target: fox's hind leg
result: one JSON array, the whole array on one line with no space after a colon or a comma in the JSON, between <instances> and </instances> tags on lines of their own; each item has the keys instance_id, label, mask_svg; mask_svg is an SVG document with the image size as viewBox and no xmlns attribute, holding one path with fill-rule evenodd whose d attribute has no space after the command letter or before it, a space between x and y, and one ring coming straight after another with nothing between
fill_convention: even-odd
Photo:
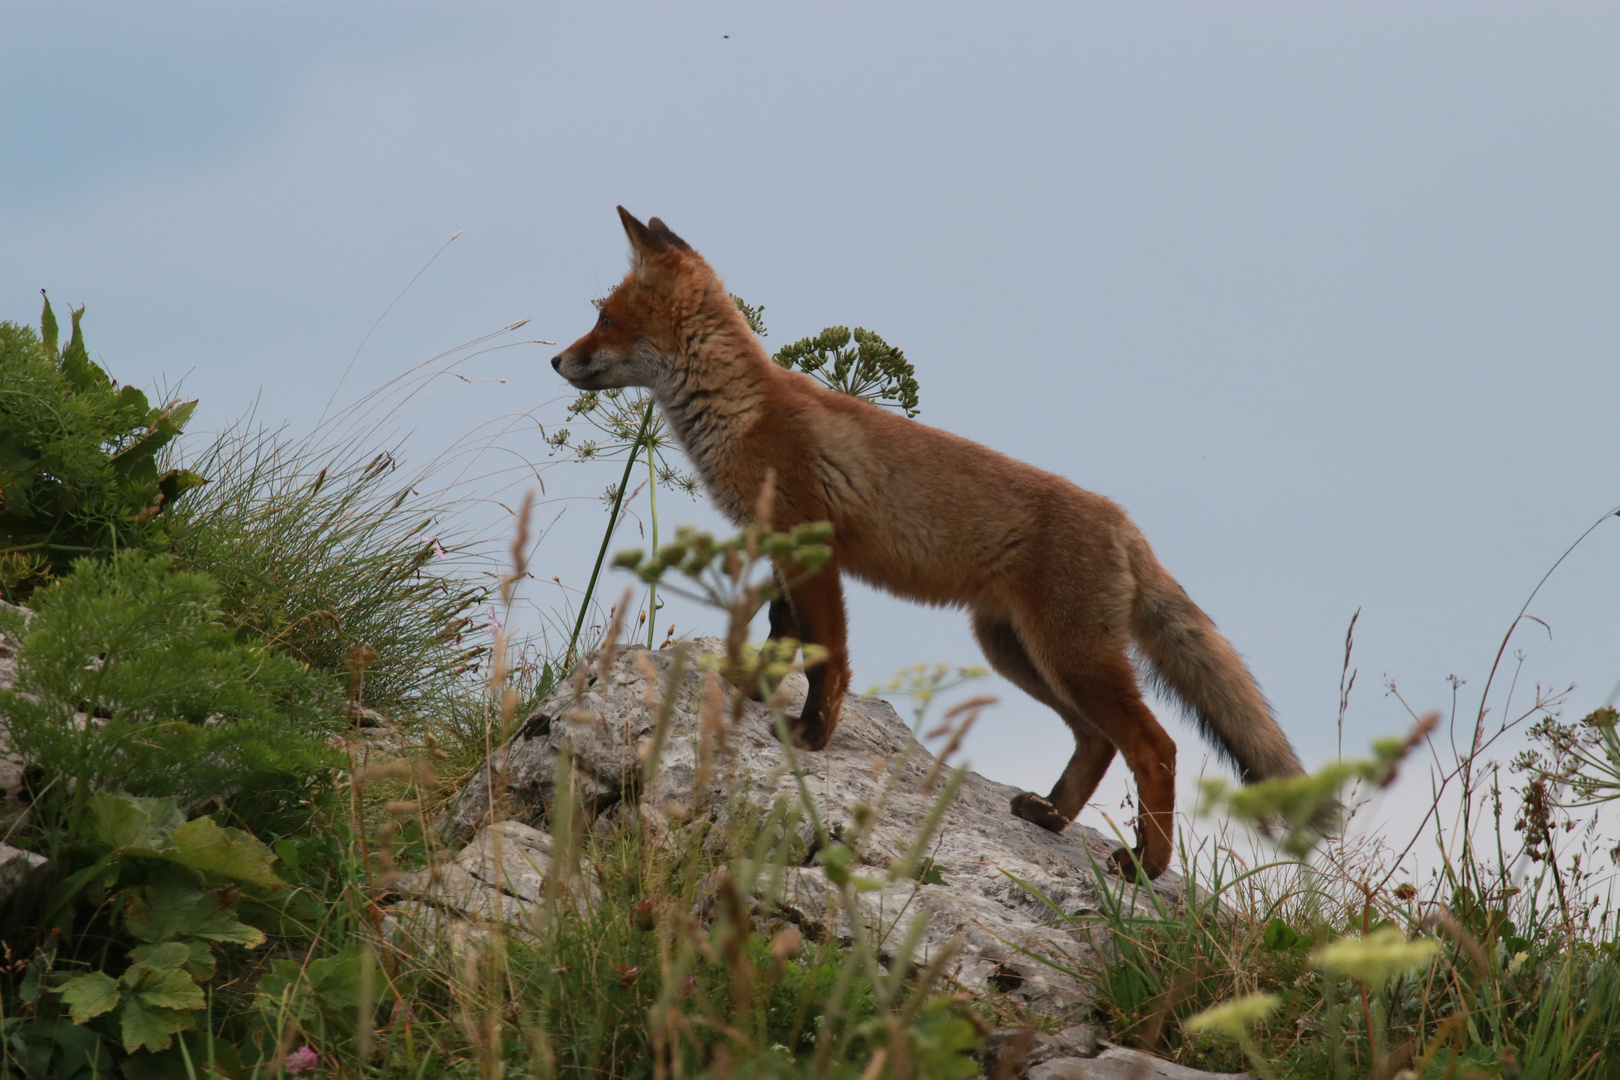
<instances>
[{"instance_id":1,"label":"fox's hind leg","mask_svg":"<svg viewBox=\"0 0 1620 1080\"><path fill-rule=\"evenodd\" d=\"M1175 744L1142 699L1128 655L1121 649L1111 655L1086 655L1080 650L1066 651L1053 658L1038 657L1038 663L1049 672L1050 681L1081 710L1097 731L1118 749L1130 767L1138 789L1137 844L1133 850L1120 849L1109 860L1114 871L1133 878L1138 870L1152 880L1169 868L1173 853L1173 819L1175 792Z\"/></svg>"},{"instance_id":2,"label":"fox's hind leg","mask_svg":"<svg viewBox=\"0 0 1620 1080\"><path fill-rule=\"evenodd\" d=\"M1014 815L1054 832L1061 832L1076 817L1090 799L1117 752L1114 746L1069 704L1052 691L1035 666L1009 622L975 612L972 622L974 632L991 666L1018 687L1059 714L1074 733L1076 749L1050 794L1045 799L1029 791L1014 797L1010 809Z\"/></svg>"}]
</instances>

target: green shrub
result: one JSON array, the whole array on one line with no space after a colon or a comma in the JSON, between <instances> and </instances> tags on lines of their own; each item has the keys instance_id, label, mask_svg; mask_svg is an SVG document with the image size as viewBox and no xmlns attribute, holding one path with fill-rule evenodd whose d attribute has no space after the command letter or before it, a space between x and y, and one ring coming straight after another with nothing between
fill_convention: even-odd
<instances>
[{"instance_id":1,"label":"green shrub","mask_svg":"<svg viewBox=\"0 0 1620 1080\"><path fill-rule=\"evenodd\" d=\"M57 322L46 299L40 331L0 320L0 595L20 603L49 578L63 576L77 558L104 557L125 548L163 549L159 515L185 492L204 482L197 474L181 469L159 471L157 454L183 429L196 404L176 401L156 409L138 388L118 385L88 356L80 327L84 308L72 310L70 341L59 350Z\"/></svg>"},{"instance_id":2,"label":"green shrub","mask_svg":"<svg viewBox=\"0 0 1620 1080\"><path fill-rule=\"evenodd\" d=\"M205 576L173 570L173 559L129 550L105 562L80 560L71 576L34 595L35 617L18 650L18 679L12 691L0 691L0 715L8 719L11 741L37 774L34 825L44 849L75 844L88 834L91 793L115 788L141 796L173 796L183 805L221 796L254 828L270 814L293 804L338 756L319 738L339 714L336 687L287 657L239 643L219 621L217 587Z\"/></svg>"}]
</instances>

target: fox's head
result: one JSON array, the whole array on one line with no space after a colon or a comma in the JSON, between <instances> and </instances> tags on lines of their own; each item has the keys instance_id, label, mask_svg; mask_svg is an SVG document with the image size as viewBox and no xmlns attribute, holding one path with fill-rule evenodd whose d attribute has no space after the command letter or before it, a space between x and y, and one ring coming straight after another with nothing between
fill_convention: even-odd
<instances>
[{"instance_id":1,"label":"fox's head","mask_svg":"<svg viewBox=\"0 0 1620 1080\"><path fill-rule=\"evenodd\" d=\"M601 306L596 326L553 359L553 367L577 389L594 390L630 386L657 387L676 361L678 326L700 306L707 292L700 283L713 276L700 256L656 216L643 224L621 206L617 209L631 245L631 270Z\"/></svg>"}]
</instances>

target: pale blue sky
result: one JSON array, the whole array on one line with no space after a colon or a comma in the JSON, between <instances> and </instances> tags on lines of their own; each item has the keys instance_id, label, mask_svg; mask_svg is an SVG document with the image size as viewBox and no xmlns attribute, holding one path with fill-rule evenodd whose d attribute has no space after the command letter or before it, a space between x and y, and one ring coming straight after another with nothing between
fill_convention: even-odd
<instances>
[{"instance_id":1,"label":"pale blue sky","mask_svg":"<svg viewBox=\"0 0 1620 1080\"><path fill-rule=\"evenodd\" d=\"M91 348L120 379L144 385L184 377L202 428L229 422L259 401L260 417L308 428L372 324L435 249L465 231L376 331L344 391L367 389L433 354L526 316L530 336L571 341L625 266L614 203L663 218L708 257L736 292L765 307L774 346L835 323L869 326L908 352L922 381L922 421L959 432L1113 497L1131 511L1170 568L1249 659L1288 731L1311 762L1332 755L1343 630L1362 607L1347 748L1408 723L1381 680L1393 678L1415 708L1446 707L1453 673L1477 692L1511 615L1562 549L1620 496L1616 422L1620 385L1620 10L1613 4L606 5L0 4L0 317L34 321L41 286L61 305L87 304ZM1518 685L1576 682L1571 711L1584 713L1620 679L1620 520L1599 530L1547 586L1517 644L1527 653ZM422 419L421 453L495 416L531 409L552 424L568 397L539 345L479 356L466 373L505 384L459 386ZM857 686L918 660L978 661L962 617L860 593L851 605ZM969 751L990 776L1045 790L1071 746L1059 720L1005 686ZM580 581L601 522L597 503L577 500L536 554L536 571ZM549 495L595 496L616 469L547 471ZM714 522L707 509L674 496L661 503L666 521ZM1191 729L1175 726L1189 776L1204 756ZM513 446L543 460L537 433Z\"/></svg>"}]
</instances>

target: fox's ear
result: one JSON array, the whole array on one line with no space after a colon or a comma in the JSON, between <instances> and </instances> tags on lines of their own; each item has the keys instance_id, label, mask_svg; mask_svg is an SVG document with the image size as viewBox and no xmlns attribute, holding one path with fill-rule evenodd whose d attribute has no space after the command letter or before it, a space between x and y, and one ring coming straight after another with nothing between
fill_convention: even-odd
<instances>
[{"instance_id":1,"label":"fox's ear","mask_svg":"<svg viewBox=\"0 0 1620 1080\"><path fill-rule=\"evenodd\" d=\"M690 246L657 217L649 218L647 225L650 232L666 243L680 250L687 251L691 250Z\"/></svg>"},{"instance_id":2,"label":"fox's ear","mask_svg":"<svg viewBox=\"0 0 1620 1080\"><path fill-rule=\"evenodd\" d=\"M646 255L654 254L672 247L684 251L691 251L690 246L670 229L658 218L654 217L645 226L620 205L617 209L637 260Z\"/></svg>"},{"instance_id":3,"label":"fox's ear","mask_svg":"<svg viewBox=\"0 0 1620 1080\"><path fill-rule=\"evenodd\" d=\"M643 257L657 254L669 245L663 237L638 221L630 211L619 206L619 220L624 223L624 235L630 237L630 262L635 266L641 266Z\"/></svg>"},{"instance_id":4,"label":"fox's ear","mask_svg":"<svg viewBox=\"0 0 1620 1080\"><path fill-rule=\"evenodd\" d=\"M617 209L622 223L634 251L638 255L652 252L663 246L663 242L647 227L620 205Z\"/></svg>"}]
</instances>

